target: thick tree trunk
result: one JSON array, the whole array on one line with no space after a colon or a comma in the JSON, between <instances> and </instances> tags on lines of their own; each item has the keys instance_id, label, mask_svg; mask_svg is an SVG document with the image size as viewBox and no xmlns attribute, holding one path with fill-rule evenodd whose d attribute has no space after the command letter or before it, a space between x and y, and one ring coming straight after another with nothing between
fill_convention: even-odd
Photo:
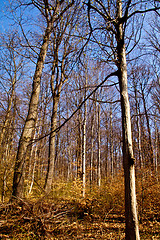
<instances>
[{"instance_id":1,"label":"thick tree trunk","mask_svg":"<svg viewBox=\"0 0 160 240\"><path fill-rule=\"evenodd\" d=\"M29 107L28 113L24 127L19 142L18 150L15 165L14 171L13 186L13 190L12 195L16 198L22 198L23 196L23 187L24 189L23 182L23 175L24 169L25 157L27 150L27 148L32 139L33 135L33 130L34 130L37 117L38 104L40 91L40 85L42 72L46 55L50 38L52 26L51 24L48 24L45 33L43 40L43 44L42 44L37 62L36 68L33 80L32 91Z\"/></svg>"},{"instance_id":2,"label":"thick tree trunk","mask_svg":"<svg viewBox=\"0 0 160 240\"><path fill-rule=\"evenodd\" d=\"M131 129L130 108L128 95L127 84L127 72L125 56L125 51L124 47L123 47L120 55L118 56L122 59L119 59L120 63L119 72L119 81L121 98L122 120L123 142L123 161L125 180L125 205L126 227L126 240L136 240L140 239L139 234L138 224L137 209L136 195L135 184L135 160L133 156L132 138L131 133Z\"/></svg>"},{"instance_id":3,"label":"thick tree trunk","mask_svg":"<svg viewBox=\"0 0 160 240\"><path fill-rule=\"evenodd\" d=\"M118 64L117 64L119 72L118 79L119 77L119 82L121 99L122 121L123 144L123 161L125 181L125 208L126 230L126 240L140 240L138 224L137 209L136 193L135 186L135 160L133 156L133 151L131 131L131 127L130 108L128 93L127 82L127 70L126 57L124 39L123 25L120 21L122 17L122 2L119 0L117 0L117 14L118 18L117 31L117 52Z\"/></svg>"}]
</instances>

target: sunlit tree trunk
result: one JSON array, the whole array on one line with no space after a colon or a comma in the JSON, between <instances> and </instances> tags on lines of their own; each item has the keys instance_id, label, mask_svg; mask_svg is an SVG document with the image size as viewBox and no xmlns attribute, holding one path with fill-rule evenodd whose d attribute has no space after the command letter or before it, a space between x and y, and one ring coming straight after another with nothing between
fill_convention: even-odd
<instances>
[{"instance_id":1,"label":"sunlit tree trunk","mask_svg":"<svg viewBox=\"0 0 160 240\"><path fill-rule=\"evenodd\" d=\"M157 181L158 179L158 131L156 119L156 115L155 117L155 173L156 171Z\"/></svg>"},{"instance_id":2,"label":"sunlit tree trunk","mask_svg":"<svg viewBox=\"0 0 160 240\"><path fill-rule=\"evenodd\" d=\"M37 117L38 104L40 91L40 86L42 71L46 55L50 37L51 33L52 26L50 22L47 27L43 38L43 43L41 47L39 56L37 62L36 68L33 80L32 91L31 97L30 100L28 113L24 127L19 142L18 150L15 165L14 171L13 186L13 190L12 195L16 198L22 198L24 194L23 173L24 171L25 157L29 143L31 143L32 138L33 134L33 130L34 130Z\"/></svg>"},{"instance_id":3,"label":"sunlit tree trunk","mask_svg":"<svg viewBox=\"0 0 160 240\"><path fill-rule=\"evenodd\" d=\"M97 139L98 151L97 156L98 154L97 159L97 183L100 188L101 184L101 141L100 126L100 104L99 102L97 109L98 107L97 112L97 128L98 126L97 133Z\"/></svg>"},{"instance_id":4,"label":"sunlit tree trunk","mask_svg":"<svg viewBox=\"0 0 160 240\"><path fill-rule=\"evenodd\" d=\"M114 165L113 160L114 162L113 157L113 134L112 119L112 104L110 107L110 154L111 168L111 176L113 179L114 171Z\"/></svg>"},{"instance_id":5,"label":"sunlit tree trunk","mask_svg":"<svg viewBox=\"0 0 160 240\"><path fill-rule=\"evenodd\" d=\"M94 152L94 112L92 113L91 128L91 149L90 164L90 190L92 188L93 180L93 166Z\"/></svg>"},{"instance_id":6,"label":"sunlit tree trunk","mask_svg":"<svg viewBox=\"0 0 160 240\"><path fill-rule=\"evenodd\" d=\"M83 127L83 142L82 157L82 170L83 186L83 197L85 197L86 187L86 122L87 108L87 104L85 101L84 106L84 112ZM87 81L86 79L85 88L85 98L86 96L86 89L87 85Z\"/></svg>"},{"instance_id":7,"label":"sunlit tree trunk","mask_svg":"<svg viewBox=\"0 0 160 240\"><path fill-rule=\"evenodd\" d=\"M127 70L126 57L124 39L123 23L120 22L122 17L122 4L121 0L117 0L117 13L118 23L116 27L117 33L116 37L117 41L117 55L118 65L117 63L119 73L118 74L119 83L120 89L121 102L122 116L122 122L123 144L123 161L125 181L125 208L126 230L126 237L125 235L126 240L140 240L138 223L137 208L136 194L135 183L135 160L133 156L133 151L131 131L131 126L130 107L128 94L127 81Z\"/></svg>"},{"instance_id":8,"label":"sunlit tree trunk","mask_svg":"<svg viewBox=\"0 0 160 240\"><path fill-rule=\"evenodd\" d=\"M64 14L74 3L74 1L70 1L70 2L65 4L64 1L58 1L54 2L52 7L51 5L52 3L44 0L39 3L38 1L32 1L32 4L41 12L43 16L46 21L46 28L43 35L43 39L38 56L35 73L34 74L32 87L32 91L30 99L28 114L25 123L19 142L18 150L15 165L14 171L12 199L21 198L23 197L23 190L24 186L23 181L23 177L25 161L25 156L29 145L32 141L33 135L33 130L34 130L37 117L38 106L40 90L41 77L44 64L52 31L53 31L53 26L54 22L60 20Z\"/></svg>"},{"instance_id":9,"label":"sunlit tree trunk","mask_svg":"<svg viewBox=\"0 0 160 240\"><path fill-rule=\"evenodd\" d=\"M105 161L105 166L106 178L108 178L109 170L109 157L108 159L109 153L109 126L108 121L108 117L106 114L106 151L105 156L106 154Z\"/></svg>"},{"instance_id":10,"label":"sunlit tree trunk","mask_svg":"<svg viewBox=\"0 0 160 240\"><path fill-rule=\"evenodd\" d=\"M33 187L35 175L35 171L37 160L37 144L34 150L34 152L32 152L31 156L33 160L32 172L30 173L31 177L31 181L28 193L29 195L31 192Z\"/></svg>"},{"instance_id":11,"label":"sunlit tree trunk","mask_svg":"<svg viewBox=\"0 0 160 240\"><path fill-rule=\"evenodd\" d=\"M77 168L77 178L81 179L82 181L82 135L81 131L82 133L81 118L81 111L79 111L78 114L78 123L77 138L76 154Z\"/></svg>"}]
</instances>

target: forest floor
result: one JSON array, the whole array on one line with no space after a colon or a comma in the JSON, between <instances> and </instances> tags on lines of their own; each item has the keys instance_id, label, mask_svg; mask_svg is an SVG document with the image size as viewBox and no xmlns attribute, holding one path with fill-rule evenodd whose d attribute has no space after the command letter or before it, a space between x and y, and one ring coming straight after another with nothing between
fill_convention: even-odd
<instances>
[{"instance_id":1,"label":"forest floor","mask_svg":"<svg viewBox=\"0 0 160 240\"><path fill-rule=\"evenodd\" d=\"M125 226L124 207L122 188L118 184L110 187L113 189L109 193L105 194L104 189L96 195L97 194L84 198L65 198L61 196L56 196L51 195L39 198L39 200L27 199L19 200L19 202L0 204L0 239L13 239L17 240L21 239L25 240L38 239L53 239L61 240L74 239L78 240L83 239L95 239L118 240L125 239L125 235L124 230ZM160 239L160 200L159 198L160 194L159 184L155 182L155 183L146 188L142 191L138 190L137 194L139 213L139 224L141 240L148 240L152 239L156 240Z\"/></svg>"}]
</instances>

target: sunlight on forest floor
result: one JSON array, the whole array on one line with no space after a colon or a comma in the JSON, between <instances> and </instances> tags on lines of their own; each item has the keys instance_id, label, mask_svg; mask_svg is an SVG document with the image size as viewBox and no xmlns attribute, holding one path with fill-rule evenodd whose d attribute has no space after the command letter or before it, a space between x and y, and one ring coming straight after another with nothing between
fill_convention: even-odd
<instances>
[{"instance_id":1,"label":"sunlight on forest floor","mask_svg":"<svg viewBox=\"0 0 160 240\"><path fill-rule=\"evenodd\" d=\"M100 190L95 186L90 193L89 188L85 199L81 197L81 193L80 182L74 182L70 183L58 182L53 186L53 191L47 196L38 196L37 191L35 196L30 196L28 199L22 200L16 203L4 203L0 205L0 239L59 239L107 239L120 240L125 238L124 230L125 226L124 207L124 189L122 176L107 183L103 183ZM156 240L160 239L160 235L159 231L160 227L160 214L159 185L156 179L148 179L142 184L141 179L137 179L137 193L141 239L152 239Z\"/></svg>"}]
</instances>

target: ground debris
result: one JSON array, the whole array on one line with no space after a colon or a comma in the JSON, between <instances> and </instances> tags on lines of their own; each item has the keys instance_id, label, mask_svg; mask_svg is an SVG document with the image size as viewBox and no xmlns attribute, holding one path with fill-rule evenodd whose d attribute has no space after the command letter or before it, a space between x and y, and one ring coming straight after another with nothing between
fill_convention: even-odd
<instances>
[{"instance_id":1,"label":"ground debris","mask_svg":"<svg viewBox=\"0 0 160 240\"><path fill-rule=\"evenodd\" d=\"M86 200L80 201L59 199L59 200L42 201L34 202L30 202L26 200L22 200L21 202L12 204L4 204L0 206L0 239L11 239L15 240L24 239L56 239L60 240L75 239L79 240L82 239L106 239L120 240L125 239L125 235L124 231L125 227L125 223L124 212L119 210L116 213L116 208L105 208L105 205L99 204L95 201L90 201ZM155 212L151 216L151 212L146 212L141 220L140 229L140 233L143 239L153 239L158 240L160 236L158 231L160 226L159 217Z\"/></svg>"}]
</instances>

